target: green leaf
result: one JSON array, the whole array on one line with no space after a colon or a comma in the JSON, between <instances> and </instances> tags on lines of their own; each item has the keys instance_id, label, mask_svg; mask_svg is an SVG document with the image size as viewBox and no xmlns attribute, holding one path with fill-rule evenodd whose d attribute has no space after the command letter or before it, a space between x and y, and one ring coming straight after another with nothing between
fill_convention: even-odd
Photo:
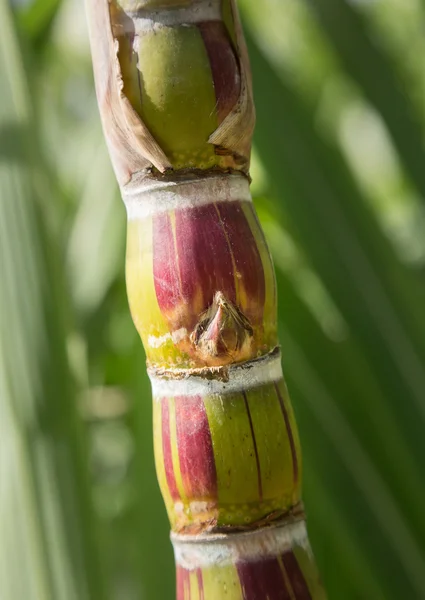
<instances>
[{"instance_id":1,"label":"green leaf","mask_svg":"<svg viewBox=\"0 0 425 600\"><path fill-rule=\"evenodd\" d=\"M353 5L345 0L320 0L311 4L324 31L332 44L346 72L360 87L364 95L376 109L384 120L405 170L420 193L421 200L425 202L425 171L423 167L425 160L425 153L422 133L423 125L397 74L396 66L374 38L367 21Z\"/></svg>"},{"instance_id":2,"label":"green leaf","mask_svg":"<svg viewBox=\"0 0 425 600\"><path fill-rule=\"evenodd\" d=\"M0 440L2 507L0 513L2 536L0 555L2 595L6 598L34 600L77 600L105 598L99 568L83 438L75 403L75 393L67 362L64 323L60 308L64 303L61 287L63 283L55 256L57 251L45 228L34 187L33 174L38 167L34 153L33 115L22 61L8 4L0 0L0 71L2 98L0 113L0 271L3 275L0 290ZM10 127L18 134L14 140L14 151L10 153Z\"/></svg>"},{"instance_id":3,"label":"green leaf","mask_svg":"<svg viewBox=\"0 0 425 600\"><path fill-rule=\"evenodd\" d=\"M32 43L33 47L38 48L44 47L48 44L49 36L53 23L62 4L62 0L34 0L18 10L17 15L19 24L27 39Z\"/></svg>"},{"instance_id":4,"label":"green leaf","mask_svg":"<svg viewBox=\"0 0 425 600\"><path fill-rule=\"evenodd\" d=\"M280 292L279 319L291 336L284 332L282 339L285 369L295 401L306 458L308 488L307 503L314 531L319 529L323 539L317 542L316 553L325 582L335 598L375 597L375 586L385 598L420 597L425 594L424 562L425 558L425 523L421 504L425 491L422 479L421 458L425 451L423 435L425 368L423 283L412 270L400 262L379 227L338 148L317 129L312 110L292 87L267 61L254 40L248 37L255 86L258 126L255 139L257 150L268 175L272 196L280 199L274 217L287 225L312 267L321 279L348 328L346 339L338 343L329 340L299 300L294 300L293 283ZM324 524L320 519L329 507L315 508L317 482L317 495L336 504L345 530L353 541L351 557L358 564L345 564L340 549L345 540L333 528L332 514ZM353 573L361 572L361 553L371 566L370 588L364 593L365 582L353 582ZM316 475L309 479L309 471Z\"/></svg>"}]
</instances>

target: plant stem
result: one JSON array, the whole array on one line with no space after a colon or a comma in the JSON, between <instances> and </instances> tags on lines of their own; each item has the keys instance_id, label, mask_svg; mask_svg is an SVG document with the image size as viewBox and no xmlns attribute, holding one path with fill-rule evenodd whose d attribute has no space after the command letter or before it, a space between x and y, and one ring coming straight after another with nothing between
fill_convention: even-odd
<instances>
[{"instance_id":1,"label":"plant stem","mask_svg":"<svg viewBox=\"0 0 425 600\"><path fill-rule=\"evenodd\" d=\"M324 595L307 538L301 501L301 454L295 420L281 370L276 321L276 287L272 260L249 193L249 165L251 138L255 120L248 60L235 0L90 0L87 5L97 94L105 135L128 215L127 286L132 318L145 346L154 399L154 438L157 475L172 527L177 570L177 600L258 599L323 599Z\"/></svg>"}]
</instances>

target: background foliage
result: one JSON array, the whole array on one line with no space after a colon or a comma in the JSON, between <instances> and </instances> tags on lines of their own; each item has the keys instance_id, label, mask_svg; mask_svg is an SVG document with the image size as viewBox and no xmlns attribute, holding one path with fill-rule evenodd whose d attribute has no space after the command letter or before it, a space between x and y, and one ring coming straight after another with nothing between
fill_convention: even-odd
<instances>
[{"instance_id":1,"label":"background foliage","mask_svg":"<svg viewBox=\"0 0 425 600\"><path fill-rule=\"evenodd\" d=\"M279 315L285 370L299 422L305 458L305 498L313 547L331 600L425 598L425 434L425 154L423 141L425 118L425 2L421 0L240 0L251 54L258 116L253 167L253 193L276 264L280 301ZM128 313L124 280L125 216L103 142L95 100L83 5L75 0L36 0L12 5L0 0L0 430L0 597L9 600L165 600L174 596L174 572L167 522L154 475L149 385L145 373L143 352Z\"/></svg>"}]
</instances>

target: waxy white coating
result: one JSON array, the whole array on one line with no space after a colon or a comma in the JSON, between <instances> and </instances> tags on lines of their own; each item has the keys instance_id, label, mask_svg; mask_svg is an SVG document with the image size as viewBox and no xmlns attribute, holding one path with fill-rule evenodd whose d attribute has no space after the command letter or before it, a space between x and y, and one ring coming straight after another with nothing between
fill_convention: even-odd
<instances>
[{"instance_id":1,"label":"waxy white coating","mask_svg":"<svg viewBox=\"0 0 425 600\"><path fill-rule=\"evenodd\" d=\"M187 25L204 22L215 21L222 21L221 0L198 0L190 6L176 7L167 7L148 9L142 7L135 11L124 10L131 18L132 24L136 32L153 30L159 27L171 27L179 25Z\"/></svg>"},{"instance_id":2,"label":"waxy white coating","mask_svg":"<svg viewBox=\"0 0 425 600\"><path fill-rule=\"evenodd\" d=\"M146 180L139 185L127 185L120 189L127 211L128 220L137 220L147 218L159 213L207 205L213 202L230 202L239 201L252 202L248 179L241 175L217 175L217 176L191 180L180 181Z\"/></svg>"},{"instance_id":3,"label":"waxy white coating","mask_svg":"<svg viewBox=\"0 0 425 600\"><path fill-rule=\"evenodd\" d=\"M159 376L149 373L154 399L158 400L164 397L187 396L199 395L204 396L216 394L220 395L238 392L268 384L277 382L283 379L280 353L275 353L264 357L229 367L228 376L228 382L217 379L209 379L191 374L188 368L187 376L180 379L163 376Z\"/></svg>"},{"instance_id":4,"label":"waxy white coating","mask_svg":"<svg viewBox=\"0 0 425 600\"><path fill-rule=\"evenodd\" d=\"M311 552L304 519L300 521L265 527L248 532L224 534L210 534L190 535L172 534L171 539L173 544L176 564L184 569L191 570L199 568L218 567L225 567L242 561L247 562L279 556L295 547L301 547L310 554Z\"/></svg>"}]
</instances>

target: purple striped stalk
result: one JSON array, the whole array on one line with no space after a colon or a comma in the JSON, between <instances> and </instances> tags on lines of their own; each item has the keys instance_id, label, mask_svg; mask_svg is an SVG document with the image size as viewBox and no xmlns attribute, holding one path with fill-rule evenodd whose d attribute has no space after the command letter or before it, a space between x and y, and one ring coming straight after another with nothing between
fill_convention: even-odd
<instances>
[{"instance_id":1,"label":"purple striped stalk","mask_svg":"<svg viewBox=\"0 0 425 600\"><path fill-rule=\"evenodd\" d=\"M300 494L302 465L298 432L281 368L276 321L276 286L271 257L249 193L249 157L254 115L248 60L234 0L88 0L88 14L97 94L105 135L128 215L127 286L131 314L145 347L154 400L154 431L156 471L171 524L176 559L178 600L232 600L325 599L307 537Z\"/></svg>"}]
</instances>

